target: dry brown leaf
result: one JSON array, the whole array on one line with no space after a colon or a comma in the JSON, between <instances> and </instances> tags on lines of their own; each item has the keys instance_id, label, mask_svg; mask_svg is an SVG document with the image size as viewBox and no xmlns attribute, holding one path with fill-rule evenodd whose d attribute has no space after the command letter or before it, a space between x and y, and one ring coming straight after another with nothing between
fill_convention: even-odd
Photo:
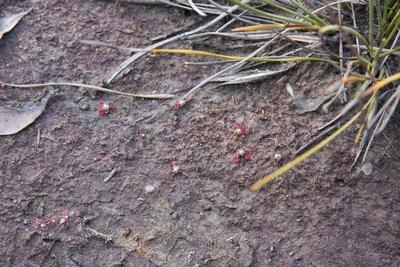
<instances>
[{"instance_id":1,"label":"dry brown leaf","mask_svg":"<svg viewBox=\"0 0 400 267\"><path fill-rule=\"evenodd\" d=\"M303 96L298 97L293 100L292 104L296 113L301 115L306 113L313 112L319 109L321 105L322 105L327 101L332 98L335 94L329 94L331 95L327 95L314 98L309 98L303 95Z\"/></svg>"},{"instance_id":2,"label":"dry brown leaf","mask_svg":"<svg viewBox=\"0 0 400 267\"><path fill-rule=\"evenodd\" d=\"M32 9L28 10L28 11L10 15L5 17L0 18L0 39L2 39L3 35L8 32L12 30L24 16L28 14Z\"/></svg>"},{"instance_id":3,"label":"dry brown leaf","mask_svg":"<svg viewBox=\"0 0 400 267\"><path fill-rule=\"evenodd\" d=\"M26 105L21 109L11 108L0 106L0 135L9 135L17 133L25 128L35 121L42 113L46 107L50 96L46 96L41 102L37 104L29 103L31 104Z\"/></svg>"}]
</instances>

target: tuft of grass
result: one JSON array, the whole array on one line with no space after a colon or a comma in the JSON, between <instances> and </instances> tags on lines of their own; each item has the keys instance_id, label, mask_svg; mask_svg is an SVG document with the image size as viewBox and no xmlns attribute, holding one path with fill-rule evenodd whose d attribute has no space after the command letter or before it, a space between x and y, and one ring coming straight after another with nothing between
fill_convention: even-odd
<instances>
[{"instance_id":1,"label":"tuft of grass","mask_svg":"<svg viewBox=\"0 0 400 267\"><path fill-rule=\"evenodd\" d=\"M305 14L310 15L309 19L305 19L306 25L302 27L292 27L307 31L313 31L318 30L320 35L324 35L330 32L337 32L350 35L366 47L367 55L362 55L350 50L357 59L353 64L358 64L357 72L361 75L345 77L340 81L344 85L350 82L358 83L363 82L359 86L354 98L344 110L343 115L355 108L357 103L366 102L366 104L361 108L342 126L310 149L297 157L272 173L267 175L251 185L250 189L254 191L258 190L263 186L313 155L346 130L358 119L364 114L364 121L361 125L355 138L355 144L360 144L358 150L359 156L365 147L366 142L360 142L360 140L372 140L376 132L372 129L377 129L385 113L382 109L386 106L382 107L380 111L376 109L378 102L380 90L389 89L388 85L395 82L400 79L400 72L390 75L393 71L390 67L384 64L390 56L394 56L394 52L399 49L398 42L400 32L399 28L400 22L400 9L394 9L389 7L399 5L391 0L382 0L384 1L372 0L368 1L368 27L367 38L360 30L353 27L341 24L326 24L315 15L311 16L312 12L295 0L291 2L302 10ZM269 30L286 28L290 28L291 24L277 24L274 26L270 24L256 25L244 27L236 28L235 31L246 31ZM398 99L400 90L393 90L388 93L397 94ZM242 5L242 7L256 12L254 9ZM237 4L239 0L232 0L230 1ZM375 117L380 113L380 120ZM391 98L384 98L382 102L386 100ZM391 111L395 109L392 105ZM379 74L379 78L374 77ZM291 11L287 14L293 14ZM397 105L398 101L393 103Z\"/></svg>"},{"instance_id":2,"label":"tuft of grass","mask_svg":"<svg viewBox=\"0 0 400 267\"><path fill-rule=\"evenodd\" d=\"M385 128L399 102L400 97L399 46L400 32L400 2L396 0L345 0L327 4L321 1L304 4L298 0L291 0L284 4L280 1L266 0L259 0L257 4L247 0L228 0L232 5L228 9L233 19L215 32L209 32L198 36L220 36L249 41L270 39L248 56L233 56L204 51L185 49L149 49L149 52L155 54L168 53L215 58L237 62L214 75L218 75L228 71L239 72L245 63L251 64L277 62L323 61L333 65L341 71L341 75L337 92L331 103L339 96L345 94L349 85L356 87L352 97L335 118L323 127L318 140L322 140L305 152L272 173L267 175L251 185L250 189L254 191L258 190L274 179L278 177L315 154L359 120L361 123L356 134L354 144L358 146L355 163L362 157L363 162L375 136ZM295 43L303 51L307 51L307 56L297 55L294 51L278 56L260 56L266 47L277 40L287 40L289 45ZM328 38L336 33L340 37L336 44ZM192 93L211 79L207 79L189 91ZM325 45L326 42L337 45L337 50L332 50ZM294 32L297 37L291 40L287 32ZM305 40L312 43L305 48L301 42ZM223 32L227 28L229 32ZM246 18L242 17L246 13Z\"/></svg>"}]
</instances>

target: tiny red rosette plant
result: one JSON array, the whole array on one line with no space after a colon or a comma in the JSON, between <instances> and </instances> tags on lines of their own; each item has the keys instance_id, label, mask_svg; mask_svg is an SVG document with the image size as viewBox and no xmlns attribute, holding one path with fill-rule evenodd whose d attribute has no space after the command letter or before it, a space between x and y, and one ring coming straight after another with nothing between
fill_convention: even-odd
<instances>
[{"instance_id":1,"label":"tiny red rosette plant","mask_svg":"<svg viewBox=\"0 0 400 267\"><path fill-rule=\"evenodd\" d=\"M116 111L116 108L112 105L108 103L101 99L97 100L98 108L97 112L99 116L105 116Z\"/></svg>"}]
</instances>

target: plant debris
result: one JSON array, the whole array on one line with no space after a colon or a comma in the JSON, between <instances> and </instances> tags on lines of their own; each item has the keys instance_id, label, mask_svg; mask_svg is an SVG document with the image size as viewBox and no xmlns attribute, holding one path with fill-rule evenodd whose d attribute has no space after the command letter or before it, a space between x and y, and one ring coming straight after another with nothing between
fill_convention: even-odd
<instances>
[{"instance_id":1,"label":"plant debris","mask_svg":"<svg viewBox=\"0 0 400 267\"><path fill-rule=\"evenodd\" d=\"M31 12L32 9L29 10L24 12L23 12L10 15L0 18L0 40L1 40L4 34L12 30L24 16Z\"/></svg>"},{"instance_id":2,"label":"plant debris","mask_svg":"<svg viewBox=\"0 0 400 267\"><path fill-rule=\"evenodd\" d=\"M296 113L300 115L318 110L324 103L330 99L333 95L328 95L330 96L324 96L313 98L308 98L304 96L298 97L293 100L293 105Z\"/></svg>"},{"instance_id":3,"label":"plant debris","mask_svg":"<svg viewBox=\"0 0 400 267\"><path fill-rule=\"evenodd\" d=\"M46 107L49 99L50 95L45 96L39 103L35 103L31 102L24 105L24 107L19 109L15 108L11 108L3 106L0 106L0 135L11 135L19 132L31 124L42 114Z\"/></svg>"}]
</instances>

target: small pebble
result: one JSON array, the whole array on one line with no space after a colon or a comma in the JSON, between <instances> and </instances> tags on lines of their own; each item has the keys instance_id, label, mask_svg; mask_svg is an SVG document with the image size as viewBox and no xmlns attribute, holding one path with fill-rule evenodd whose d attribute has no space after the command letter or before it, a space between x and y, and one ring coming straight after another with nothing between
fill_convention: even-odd
<instances>
[{"instance_id":1,"label":"small pebble","mask_svg":"<svg viewBox=\"0 0 400 267\"><path fill-rule=\"evenodd\" d=\"M153 193L155 191L155 187L152 185L146 185L145 188L145 192L148 193Z\"/></svg>"},{"instance_id":2,"label":"small pebble","mask_svg":"<svg viewBox=\"0 0 400 267\"><path fill-rule=\"evenodd\" d=\"M302 256L297 256L293 259L296 261L298 261L302 260Z\"/></svg>"},{"instance_id":3,"label":"small pebble","mask_svg":"<svg viewBox=\"0 0 400 267\"><path fill-rule=\"evenodd\" d=\"M369 162L364 164L363 164L361 168L361 170L364 174L364 175L368 176L372 174L372 169L373 167L371 163Z\"/></svg>"},{"instance_id":4,"label":"small pebble","mask_svg":"<svg viewBox=\"0 0 400 267\"><path fill-rule=\"evenodd\" d=\"M90 106L87 100L80 100L78 104L80 109L86 111L90 109Z\"/></svg>"}]
</instances>

